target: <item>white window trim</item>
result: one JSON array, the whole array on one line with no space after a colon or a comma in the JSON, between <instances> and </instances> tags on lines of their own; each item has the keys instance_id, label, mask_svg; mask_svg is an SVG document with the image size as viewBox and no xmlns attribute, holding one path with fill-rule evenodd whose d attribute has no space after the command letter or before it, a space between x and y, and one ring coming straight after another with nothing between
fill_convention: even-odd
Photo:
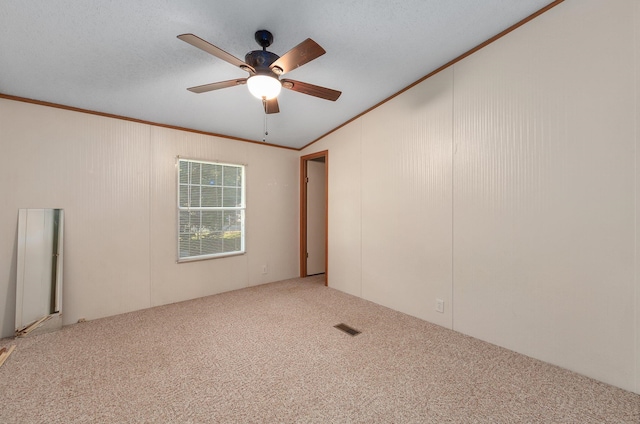
<instances>
[{"instance_id":1,"label":"white window trim","mask_svg":"<svg viewBox=\"0 0 640 424\"><path fill-rule=\"evenodd\" d=\"M246 254L245 243L246 234L245 230L246 210L246 165L226 162L199 160L201 159L193 159L177 156L175 161L176 175L176 253L176 263L182 263L236 256L242 255ZM212 254L183 257L180 256L180 211L187 210L238 210L242 211L241 228L241 246L239 251L227 252ZM241 202L241 207L182 207L180 204L180 161L185 161L193 163L211 164L222 166L231 166L240 168L242 181Z\"/></svg>"}]
</instances>

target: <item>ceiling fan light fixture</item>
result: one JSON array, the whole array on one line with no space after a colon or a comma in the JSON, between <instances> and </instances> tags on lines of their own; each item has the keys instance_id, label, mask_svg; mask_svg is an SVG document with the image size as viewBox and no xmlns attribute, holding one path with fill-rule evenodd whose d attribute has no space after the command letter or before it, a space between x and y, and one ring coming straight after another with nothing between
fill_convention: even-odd
<instances>
[{"instance_id":1,"label":"ceiling fan light fixture","mask_svg":"<svg viewBox=\"0 0 640 424\"><path fill-rule=\"evenodd\" d=\"M278 79L267 75L254 75L248 78L247 83L248 88L251 94L255 96L256 98L269 100L277 97L281 91L282 85Z\"/></svg>"}]
</instances>

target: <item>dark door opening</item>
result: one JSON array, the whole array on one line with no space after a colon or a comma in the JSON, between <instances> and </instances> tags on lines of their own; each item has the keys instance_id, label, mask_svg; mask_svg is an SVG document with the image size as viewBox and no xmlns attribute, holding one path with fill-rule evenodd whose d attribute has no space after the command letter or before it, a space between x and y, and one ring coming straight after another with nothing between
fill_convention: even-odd
<instances>
[{"instance_id":1,"label":"dark door opening","mask_svg":"<svg viewBox=\"0 0 640 424\"><path fill-rule=\"evenodd\" d=\"M325 285L328 285L328 249L327 245L328 235L328 220L327 215L328 207L328 151L323 151L301 157L300 182L301 193L300 200L300 276L305 277L310 275L325 274Z\"/></svg>"}]
</instances>

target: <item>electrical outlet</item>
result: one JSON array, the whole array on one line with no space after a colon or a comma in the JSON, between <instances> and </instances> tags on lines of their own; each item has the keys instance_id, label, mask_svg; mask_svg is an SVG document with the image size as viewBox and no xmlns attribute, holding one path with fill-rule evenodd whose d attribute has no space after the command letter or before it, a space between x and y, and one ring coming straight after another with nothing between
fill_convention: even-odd
<instances>
[{"instance_id":1,"label":"electrical outlet","mask_svg":"<svg viewBox=\"0 0 640 424\"><path fill-rule=\"evenodd\" d=\"M267 274L268 272L268 267L267 265L263 265L262 270L262 274Z\"/></svg>"},{"instance_id":2,"label":"electrical outlet","mask_svg":"<svg viewBox=\"0 0 640 424\"><path fill-rule=\"evenodd\" d=\"M436 299L436 303L435 308L436 312L443 313L444 313L444 301L441 299Z\"/></svg>"}]
</instances>

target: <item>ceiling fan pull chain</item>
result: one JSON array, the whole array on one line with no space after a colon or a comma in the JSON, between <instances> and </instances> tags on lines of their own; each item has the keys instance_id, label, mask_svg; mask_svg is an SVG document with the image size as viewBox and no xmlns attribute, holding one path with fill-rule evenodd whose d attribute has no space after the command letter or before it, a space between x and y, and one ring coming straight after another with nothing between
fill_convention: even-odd
<instances>
[{"instance_id":1,"label":"ceiling fan pull chain","mask_svg":"<svg viewBox=\"0 0 640 424\"><path fill-rule=\"evenodd\" d=\"M267 116L268 116L266 112L267 109L266 98L263 97L262 101L265 112L264 117L264 131L263 142L266 142L266 138L268 135L267 120Z\"/></svg>"}]
</instances>

